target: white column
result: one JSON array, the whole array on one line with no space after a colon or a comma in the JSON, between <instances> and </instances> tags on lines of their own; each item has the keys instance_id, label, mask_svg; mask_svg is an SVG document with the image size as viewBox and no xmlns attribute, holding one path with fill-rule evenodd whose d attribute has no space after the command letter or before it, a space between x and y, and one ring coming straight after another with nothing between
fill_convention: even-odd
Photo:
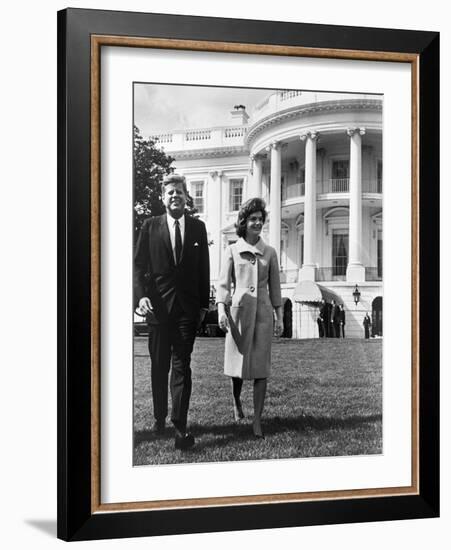
<instances>
[{"instance_id":1,"label":"white column","mask_svg":"<svg viewBox=\"0 0 451 550\"><path fill-rule=\"evenodd\" d=\"M349 128L346 133L350 136L350 171L349 194L350 199L349 216L349 257L346 278L348 282L365 282L365 269L362 262L362 140L361 136L365 134L365 128Z\"/></svg>"},{"instance_id":2,"label":"white column","mask_svg":"<svg viewBox=\"0 0 451 550\"><path fill-rule=\"evenodd\" d=\"M211 185L210 187L212 198L216 207L216 214L211 217L210 227L214 226L215 229L213 239L214 241L213 250L210 251L211 279L218 279L221 267L223 246L222 229L224 225L223 212L223 192L222 171L213 171L209 173ZM214 258L214 264L212 261Z\"/></svg>"},{"instance_id":3,"label":"white column","mask_svg":"<svg viewBox=\"0 0 451 550\"><path fill-rule=\"evenodd\" d=\"M318 133L314 132L309 132L301 137L301 141L305 141L305 186L304 209L304 261L299 274L299 281L308 280L315 281L316 255L316 154Z\"/></svg>"},{"instance_id":4,"label":"white column","mask_svg":"<svg viewBox=\"0 0 451 550\"><path fill-rule=\"evenodd\" d=\"M270 214L269 237L269 244L275 248L280 263L280 247L281 225L281 147L279 142L272 142L269 148L271 155L271 171L270 194Z\"/></svg>"},{"instance_id":5,"label":"white column","mask_svg":"<svg viewBox=\"0 0 451 550\"><path fill-rule=\"evenodd\" d=\"M253 162L252 195L249 196L249 198L256 197L262 197L262 158L258 155L253 155L252 158Z\"/></svg>"}]
</instances>

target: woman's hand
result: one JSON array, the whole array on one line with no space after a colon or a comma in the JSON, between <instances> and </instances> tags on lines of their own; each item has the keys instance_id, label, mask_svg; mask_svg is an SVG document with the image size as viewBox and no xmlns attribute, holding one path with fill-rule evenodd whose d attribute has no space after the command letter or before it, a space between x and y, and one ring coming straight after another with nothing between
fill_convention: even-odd
<instances>
[{"instance_id":1,"label":"woman's hand","mask_svg":"<svg viewBox=\"0 0 451 550\"><path fill-rule=\"evenodd\" d=\"M227 333L229 328L229 324L227 316L225 312L221 313L218 313L218 323L220 328L223 332Z\"/></svg>"},{"instance_id":2,"label":"woman's hand","mask_svg":"<svg viewBox=\"0 0 451 550\"><path fill-rule=\"evenodd\" d=\"M276 319L274 325L274 335L279 338L282 334L284 329L283 318L283 311L282 306L279 306L275 308L275 314Z\"/></svg>"},{"instance_id":3,"label":"woman's hand","mask_svg":"<svg viewBox=\"0 0 451 550\"><path fill-rule=\"evenodd\" d=\"M282 334L284 329L283 320L281 319L276 319L275 323L274 324L274 333L276 337L280 337Z\"/></svg>"}]
</instances>

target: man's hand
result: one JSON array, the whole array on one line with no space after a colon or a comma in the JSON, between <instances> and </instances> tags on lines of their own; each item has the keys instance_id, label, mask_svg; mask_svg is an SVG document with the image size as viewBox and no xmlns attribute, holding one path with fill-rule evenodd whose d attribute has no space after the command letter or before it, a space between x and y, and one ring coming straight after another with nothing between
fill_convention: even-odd
<instances>
[{"instance_id":1,"label":"man's hand","mask_svg":"<svg viewBox=\"0 0 451 550\"><path fill-rule=\"evenodd\" d=\"M142 314L146 315L152 312L152 308L150 300L148 297L144 297L140 299L139 304L139 308Z\"/></svg>"}]
</instances>

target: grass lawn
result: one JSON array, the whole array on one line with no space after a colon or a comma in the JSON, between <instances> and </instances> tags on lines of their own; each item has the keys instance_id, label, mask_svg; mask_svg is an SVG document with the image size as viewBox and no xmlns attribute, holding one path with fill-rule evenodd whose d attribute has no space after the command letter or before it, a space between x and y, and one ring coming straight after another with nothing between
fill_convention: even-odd
<instances>
[{"instance_id":1,"label":"grass lawn","mask_svg":"<svg viewBox=\"0 0 451 550\"><path fill-rule=\"evenodd\" d=\"M187 452L174 451L173 429L169 427L165 435L158 438L149 432L153 424L150 377L150 366L146 337L135 337L135 367L134 420L135 436L134 465L288 458L377 454L382 452L382 340L355 339L274 340L272 350L272 375L269 380L263 419L264 440L254 440L252 433L252 381L244 381L242 399L246 418L238 424L233 420L230 379L222 374L224 338L197 338L192 356L193 386L189 416L189 428L197 440L195 447Z\"/></svg>"}]
</instances>

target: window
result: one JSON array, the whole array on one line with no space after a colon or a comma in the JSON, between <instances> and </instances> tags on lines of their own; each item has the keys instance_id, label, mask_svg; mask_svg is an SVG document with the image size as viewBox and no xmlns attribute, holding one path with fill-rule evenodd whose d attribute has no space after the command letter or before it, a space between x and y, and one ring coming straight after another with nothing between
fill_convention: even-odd
<instances>
[{"instance_id":1,"label":"window","mask_svg":"<svg viewBox=\"0 0 451 550\"><path fill-rule=\"evenodd\" d=\"M383 171L383 167L382 160L378 160L377 163L377 193L382 193L382 183Z\"/></svg>"},{"instance_id":2,"label":"window","mask_svg":"<svg viewBox=\"0 0 451 550\"><path fill-rule=\"evenodd\" d=\"M349 178L349 160L334 160L332 166L332 178L334 179Z\"/></svg>"},{"instance_id":3,"label":"window","mask_svg":"<svg viewBox=\"0 0 451 550\"><path fill-rule=\"evenodd\" d=\"M345 276L348 262L348 246L349 238L347 230L334 230L332 237L333 237L332 244L332 276Z\"/></svg>"},{"instance_id":4,"label":"window","mask_svg":"<svg viewBox=\"0 0 451 550\"><path fill-rule=\"evenodd\" d=\"M283 174L281 177L281 199L282 201L287 199L288 198L287 193L287 180Z\"/></svg>"},{"instance_id":5,"label":"window","mask_svg":"<svg viewBox=\"0 0 451 550\"><path fill-rule=\"evenodd\" d=\"M230 179L230 211L238 211L242 203L243 187L243 178L237 179Z\"/></svg>"},{"instance_id":6,"label":"window","mask_svg":"<svg viewBox=\"0 0 451 550\"><path fill-rule=\"evenodd\" d=\"M378 229L377 248L377 272L378 278L382 279L383 265L383 248L382 231Z\"/></svg>"},{"instance_id":7,"label":"window","mask_svg":"<svg viewBox=\"0 0 451 550\"><path fill-rule=\"evenodd\" d=\"M296 183L299 184L304 184L305 182L305 168L303 167L301 168L300 168L296 176Z\"/></svg>"},{"instance_id":8,"label":"window","mask_svg":"<svg viewBox=\"0 0 451 550\"><path fill-rule=\"evenodd\" d=\"M332 164L332 187L331 192L336 193L345 192L349 192L349 160L334 160Z\"/></svg>"},{"instance_id":9,"label":"window","mask_svg":"<svg viewBox=\"0 0 451 550\"><path fill-rule=\"evenodd\" d=\"M193 199L194 206L199 214L204 214L204 181L192 181L191 184L191 195Z\"/></svg>"}]
</instances>

